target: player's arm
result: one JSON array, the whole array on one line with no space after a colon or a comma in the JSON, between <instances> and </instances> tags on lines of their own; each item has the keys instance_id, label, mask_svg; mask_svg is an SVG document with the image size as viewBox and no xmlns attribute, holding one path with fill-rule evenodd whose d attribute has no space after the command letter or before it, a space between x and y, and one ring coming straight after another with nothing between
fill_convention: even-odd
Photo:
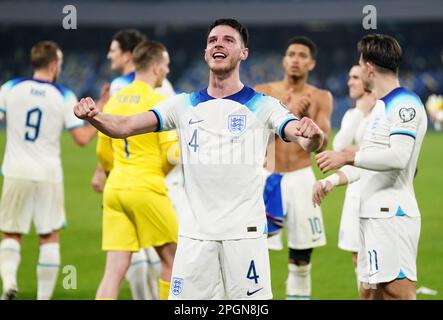
<instances>
[{"instance_id":1,"label":"player's arm","mask_svg":"<svg viewBox=\"0 0 443 320\"><path fill-rule=\"evenodd\" d=\"M346 185L352 183L356 181L360 178L360 169L350 166L345 166L339 171L327 177L316 182L313 187L312 198L313 203L314 207L316 206L320 206L322 200L332 191L334 187L339 186Z\"/></svg>"},{"instance_id":2,"label":"player's arm","mask_svg":"<svg viewBox=\"0 0 443 320\"><path fill-rule=\"evenodd\" d=\"M321 146L316 152L320 152L326 149L329 135L331 130L331 118L333 107L333 100L332 95L329 91L321 90L318 95L318 111L314 119L313 119L316 124L320 127L324 134L324 138L323 142Z\"/></svg>"},{"instance_id":3,"label":"player's arm","mask_svg":"<svg viewBox=\"0 0 443 320\"><path fill-rule=\"evenodd\" d=\"M107 176L112 169L113 167L113 158L112 139L109 137L105 135L99 133L96 148L96 154L98 158L100 167Z\"/></svg>"},{"instance_id":4,"label":"player's arm","mask_svg":"<svg viewBox=\"0 0 443 320\"><path fill-rule=\"evenodd\" d=\"M360 168L377 171L387 171L404 169L407 165L412 154L415 141L415 138L407 135L399 134L390 136L390 147L386 149L375 151L344 151L340 152L332 151L324 151L316 156L317 165L323 173L325 173L331 170L338 169L345 165L352 165Z\"/></svg>"},{"instance_id":5,"label":"player's arm","mask_svg":"<svg viewBox=\"0 0 443 320\"><path fill-rule=\"evenodd\" d=\"M317 163L322 172L326 172L330 170L337 169L346 164L353 165L357 167L375 171L382 171L401 170L405 168L409 162L414 149L416 133L418 128L418 124L421 117L423 106L420 100L411 96L404 96L399 98L395 105L390 108L386 118L391 122L389 137L389 148L379 150L345 151L341 152L327 151L317 155ZM409 108L404 108L405 103Z\"/></svg>"},{"instance_id":6,"label":"player's arm","mask_svg":"<svg viewBox=\"0 0 443 320\"><path fill-rule=\"evenodd\" d=\"M323 179L317 181L313 186L312 196L312 200L314 207L320 206L322 200L332 191L334 187L349 184L346 176L343 172L339 171Z\"/></svg>"},{"instance_id":7,"label":"player's arm","mask_svg":"<svg viewBox=\"0 0 443 320\"><path fill-rule=\"evenodd\" d=\"M100 133L98 136L96 147L96 154L99 160L91 182L92 189L96 192L103 192L106 178L109 174L113 167L113 160L112 139Z\"/></svg>"},{"instance_id":8,"label":"player's arm","mask_svg":"<svg viewBox=\"0 0 443 320\"><path fill-rule=\"evenodd\" d=\"M359 124L364 117L364 114L358 109L351 109L346 112L343 117L340 128L333 140L332 147L334 151L342 151L353 146L354 137Z\"/></svg>"},{"instance_id":9,"label":"player's arm","mask_svg":"<svg viewBox=\"0 0 443 320\"><path fill-rule=\"evenodd\" d=\"M307 117L305 117L300 120L289 121L284 128L284 139L289 141L296 142L307 152L316 152L323 145L324 141L324 133L314 121Z\"/></svg>"},{"instance_id":10,"label":"player's arm","mask_svg":"<svg viewBox=\"0 0 443 320\"><path fill-rule=\"evenodd\" d=\"M71 135L76 143L80 146L84 146L88 144L96 135L97 131L96 128L91 125L88 124L84 126L71 129Z\"/></svg>"},{"instance_id":11,"label":"player's arm","mask_svg":"<svg viewBox=\"0 0 443 320\"><path fill-rule=\"evenodd\" d=\"M128 116L123 116L107 114L100 112L93 99L89 97L88 98L82 99L74 106L74 114L79 118L89 122L100 131L113 138L126 138L130 136L146 133L153 132L157 130L159 126L159 121L158 116L155 112L151 111Z\"/></svg>"},{"instance_id":12,"label":"player's arm","mask_svg":"<svg viewBox=\"0 0 443 320\"><path fill-rule=\"evenodd\" d=\"M167 175L173 168L173 167L179 163L180 155L180 151L177 132L174 130L170 130L172 131L167 131L159 133L159 142L161 151L162 163L163 172Z\"/></svg>"}]
</instances>

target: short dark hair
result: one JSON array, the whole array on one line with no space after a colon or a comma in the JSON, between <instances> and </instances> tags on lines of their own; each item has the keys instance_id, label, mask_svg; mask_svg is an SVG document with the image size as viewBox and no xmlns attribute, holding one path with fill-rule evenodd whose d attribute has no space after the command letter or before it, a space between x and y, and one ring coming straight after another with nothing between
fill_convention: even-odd
<instances>
[{"instance_id":1,"label":"short dark hair","mask_svg":"<svg viewBox=\"0 0 443 320\"><path fill-rule=\"evenodd\" d=\"M167 51L166 47L162 43L155 41L149 41L145 40L138 44L134 50L132 57L132 61L134 65L136 71L146 69L154 62L159 61L162 57L163 52Z\"/></svg>"},{"instance_id":2,"label":"short dark hair","mask_svg":"<svg viewBox=\"0 0 443 320\"><path fill-rule=\"evenodd\" d=\"M122 52L133 52L136 46L140 43L145 40L148 40L146 36L139 31L135 29L126 29L118 31L114 36L113 39L119 43Z\"/></svg>"},{"instance_id":3,"label":"short dark hair","mask_svg":"<svg viewBox=\"0 0 443 320\"><path fill-rule=\"evenodd\" d=\"M208 37L213 28L220 25L226 25L231 27L238 31L241 36L244 46L247 47L248 42L249 38L249 34L247 28L235 19L226 19L222 18L224 19L217 19L209 26L207 34Z\"/></svg>"},{"instance_id":4,"label":"short dark hair","mask_svg":"<svg viewBox=\"0 0 443 320\"><path fill-rule=\"evenodd\" d=\"M305 46L308 47L312 58L315 60L317 56L317 47L315 43L309 38L305 36L297 36L288 40L284 48L283 55L286 55L286 52L291 45L296 44L300 44Z\"/></svg>"},{"instance_id":5,"label":"short dark hair","mask_svg":"<svg viewBox=\"0 0 443 320\"><path fill-rule=\"evenodd\" d=\"M396 74L398 73L399 66L402 60L402 48L395 38L391 36L382 34L370 34L363 37L358 43L358 51L364 61L372 63L377 67L380 72L392 72Z\"/></svg>"},{"instance_id":6,"label":"short dark hair","mask_svg":"<svg viewBox=\"0 0 443 320\"><path fill-rule=\"evenodd\" d=\"M30 57L32 66L36 70L40 69L45 68L52 62L58 60L57 51L61 49L59 48L58 44L53 41L41 41L32 46Z\"/></svg>"}]
</instances>

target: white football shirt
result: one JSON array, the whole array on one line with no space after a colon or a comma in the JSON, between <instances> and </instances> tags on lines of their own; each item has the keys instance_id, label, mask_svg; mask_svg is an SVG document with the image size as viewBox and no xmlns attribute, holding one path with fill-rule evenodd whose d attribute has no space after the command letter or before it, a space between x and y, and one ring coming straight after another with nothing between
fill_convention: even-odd
<instances>
[{"instance_id":1,"label":"white football shirt","mask_svg":"<svg viewBox=\"0 0 443 320\"><path fill-rule=\"evenodd\" d=\"M296 119L280 101L256 92L247 86L237 93L222 99L217 99L208 95L207 89L189 94L180 94L159 104L153 110L159 121L159 130L169 130L177 128L180 141L184 171L185 189L190 204L188 210L180 213L179 235L192 238L206 240L218 240L256 238L267 232L265 211L262 193L264 186L263 166L267 144L270 137L276 134L283 138L284 127L290 121Z\"/></svg>"},{"instance_id":2,"label":"white football shirt","mask_svg":"<svg viewBox=\"0 0 443 320\"><path fill-rule=\"evenodd\" d=\"M83 126L83 121L74 116L73 109L77 99L73 92L57 84L30 78L19 78L7 82L0 88L0 110L6 113L6 122L7 138L6 149L2 166L2 173L6 177L37 181L58 182L63 180L60 154L60 137L64 128L68 129Z\"/></svg>"},{"instance_id":3,"label":"white football shirt","mask_svg":"<svg viewBox=\"0 0 443 320\"><path fill-rule=\"evenodd\" d=\"M377 102L372 111L368 125L359 151L356 155L356 163L360 152L375 152L388 149L390 145L390 137L394 135L403 135L415 140L406 168L402 170L379 171L367 170L362 170L360 178L361 186L361 201L360 216L366 218L385 218L397 215L407 215L411 217L415 217L420 215L413 185L415 171L421 147L427 128L427 118L424 106L419 97L412 91L400 87L393 90ZM380 159L381 162L389 162L391 159Z\"/></svg>"},{"instance_id":4,"label":"white football shirt","mask_svg":"<svg viewBox=\"0 0 443 320\"><path fill-rule=\"evenodd\" d=\"M339 130L335 136L333 142L333 151L342 151L346 148L350 147L354 145L359 147L363 139L363 136L367 126L370 115L365 116L362 111L354 107L347 110L343 117L341 122L341 126ZM350 196L360 197L360 181L356 181L348 185L346 192L346 196Z\"/></svg>"}]
</instances>

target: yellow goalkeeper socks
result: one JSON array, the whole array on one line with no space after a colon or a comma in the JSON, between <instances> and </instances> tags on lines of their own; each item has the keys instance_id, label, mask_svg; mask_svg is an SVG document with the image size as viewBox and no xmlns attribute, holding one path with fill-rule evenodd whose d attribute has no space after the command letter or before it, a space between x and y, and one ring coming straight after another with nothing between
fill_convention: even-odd
<instances>
[{"instance_id":1,"label":"yellow goalkeeper socks","mask_svg":"<svg viewBox=\"0 0 443 320\"><path fill-rule=\"evenodd\" d=\"M168 300L168 298L170 287L170 282L165 281L161 279L159 279L159 286L160 296L160 300Z\"/></svg>"}]
</instances>

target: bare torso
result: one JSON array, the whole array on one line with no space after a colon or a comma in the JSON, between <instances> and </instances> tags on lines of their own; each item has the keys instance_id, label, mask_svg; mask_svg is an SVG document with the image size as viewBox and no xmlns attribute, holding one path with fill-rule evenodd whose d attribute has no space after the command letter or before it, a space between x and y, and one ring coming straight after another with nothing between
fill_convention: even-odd
<instances>
[{"instance_id":1,"label":"bare torso","mask_svg":"<svg viewBox=\"0 0 443 320\"><path fill-rule=\"evenodd\" d=\"M329 91L319 89L311 85L306 84L301 91L297 92L293 91L289 92L290 88L284 81L280 81L256 85L255 90L278 99L285 103L290 110L295 115L299 117L307 116L313 120L324 132L327 138L330 131L330 119L332 111L332 96ZM269 159L270 153L267 157L267 168L271 168L275 172L288 172L297 170L311 166L311 160L310 153L304 151L300 145L296 143L287 143L278 138L275 141L275 164L273 169L272 167L273 159ZM306 95L310 95L309 99L310 103L305 112L301 112L300 108L296 102Z\"/></svg>"}]
</instances>

